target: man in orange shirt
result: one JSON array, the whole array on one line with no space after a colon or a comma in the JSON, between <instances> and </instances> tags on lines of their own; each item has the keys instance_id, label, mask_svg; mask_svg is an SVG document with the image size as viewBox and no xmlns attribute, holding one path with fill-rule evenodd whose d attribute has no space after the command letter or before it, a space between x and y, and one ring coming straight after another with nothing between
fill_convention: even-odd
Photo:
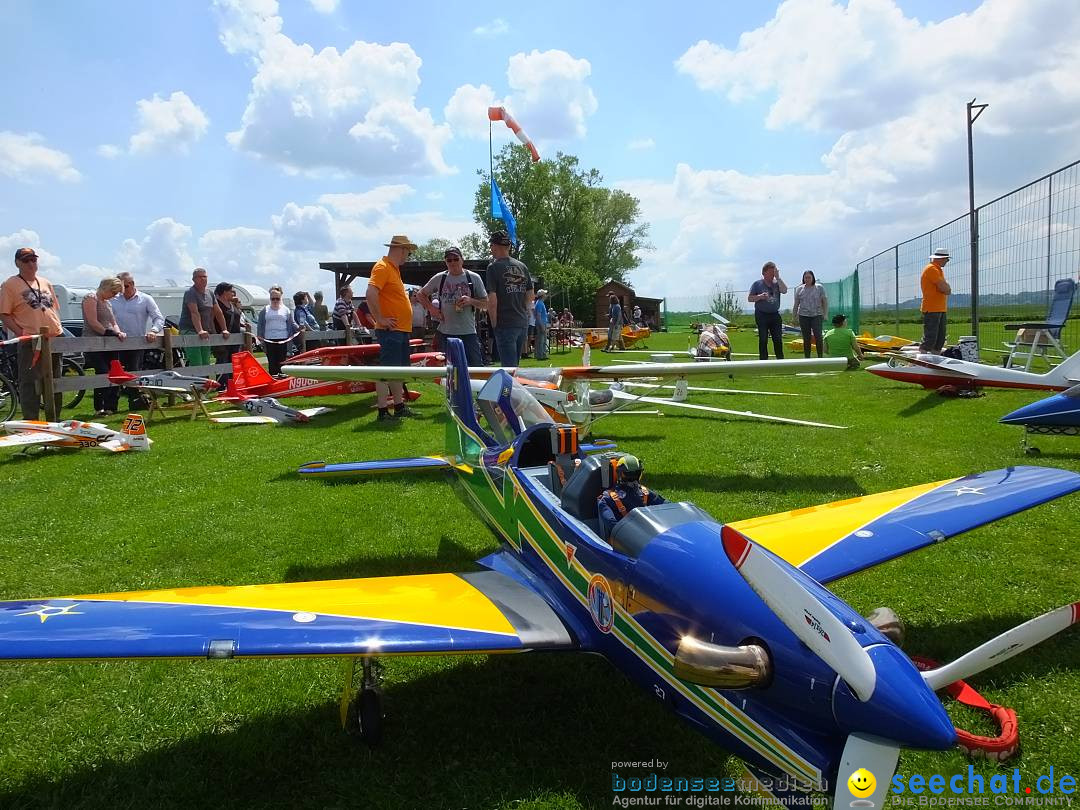
<instances>
[{"instance_id":1,"label":"man in orange shirt","mask_svg":"<svg viewBox=\"0 0 1080 810\"><path fill-rule=\"evenodd\" d=\"M939 248L930 255L930 262L924 269L921 276L922 303L921 307L924 333L920 348L920 352L939 354L945 342L947 319L947 296L951 294L951 288L944 278L943 269L950 259L949 251Z\"/></svg>"},{"instance_id":2,"label":"man in orange shirt","mask_svg":"<svg viewBox=\"0 0 1080 810\"><path fill-rule=\"evenodd\" d=\"M52 338L62 333L58 302L51 283L38 273L38 256L33 248L23 247L15 251L16 273L0 285L0 323L15 337L38 335L44 327ZM19 398L24 419L38 420L40 406L39 385L44 358L33 363L34 344L30 340L18 343L18 367L29 372L20 374L19 383ZM61 354L51 354L53 378L60 377ZM56 410L60 410L61 394L55 394Z\"/></svg>"},{"instance_id":3,"label":"man in orange shirt","mask_svg":"<svg viewBox=\"0 0 1080 810\"><path fill-rule=\"evenodd\" d=\"M409 340L412 328L412 307L401 278L400 267L418 247L406 235L395 235L387 245L388 253L374 265L368 285L366 297L369 310L375 322L375 337L380 346L380 366L408 366L410 358ZM404 401L404 384L400 381L376 383L378 421L393 421L413 414ZM389 409L392 400L394 409L392 414Z\"/></svg>"}]
</instances>

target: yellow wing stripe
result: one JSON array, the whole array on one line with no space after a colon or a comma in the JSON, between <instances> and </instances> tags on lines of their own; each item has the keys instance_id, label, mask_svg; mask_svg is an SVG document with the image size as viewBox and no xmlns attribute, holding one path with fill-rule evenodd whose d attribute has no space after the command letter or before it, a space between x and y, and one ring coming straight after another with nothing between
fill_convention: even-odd
<instances>
[{"instance_id":1,"label":"yellow wing stripe","mask_svg":"<svg viewBox=\"0 0 1080 810\"><path fill-rule=\"evenodd\" d=\"M430 625L516 635L514 628L498 608L482 593L463 579L453 574L427 574L423 575L238 586L204 586L180 589L68 596L63 599L80 600L104 600L204 605L303 612Z\"/></svg>"},{"instance_id":2,"label":"yellow wing stripe","mask_svg":"<svg viewBox=\"0 0 1080 810\"><path fill-rule=\"evenodd\" d=\"M950 479L842 501L734 522L730 526L794 565L800 566L843 538L890 512L939 487L953 482L959 479Z\"/></svg>"}]
</instances>

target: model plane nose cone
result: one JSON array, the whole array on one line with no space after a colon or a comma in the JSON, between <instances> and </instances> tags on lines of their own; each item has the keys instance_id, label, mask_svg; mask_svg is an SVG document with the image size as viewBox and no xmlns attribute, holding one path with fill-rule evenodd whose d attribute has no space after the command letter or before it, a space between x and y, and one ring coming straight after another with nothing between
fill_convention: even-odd
<instances>
[{"instance_id":1,"label":"model plane nose cone","mask_svg":"<svg viewBox=\"0 0 1080 810\"><path fill-rule=\"evenodd\" d=\"M1002 417L999 421L1006 424L1048 425L1070 427L1080 426L1080 385L1065 391L1020 408Z\"/></svg>"},{"instance_id":2,"label":"model plane nose cone","mask_svg":"<svg viewBox=\"0 0 1080 810\"><path fill-rule=\"evenodd\" d=\"M878 674L875 690L869 702L860 702L842 682L837 689L834 700L834 714L838 724L848 732L861 732L887 738L906 746L944 751L954 745L956 736L955 728L939 699L925 683L920 673L908 658L893 644L878 644L866 649Z\"/></svg>"}]
</instances>

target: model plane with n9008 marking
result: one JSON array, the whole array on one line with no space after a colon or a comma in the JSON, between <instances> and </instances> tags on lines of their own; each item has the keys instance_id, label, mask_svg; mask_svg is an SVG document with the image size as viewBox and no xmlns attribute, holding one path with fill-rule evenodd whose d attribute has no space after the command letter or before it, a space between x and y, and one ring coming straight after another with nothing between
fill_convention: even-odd
<instances>
[{"instance_id":1,"label":"model plane with n9008 marking","mask_svg":"<svg viewBox=\"0 0 1080 810\"><path fill-rule=\"evenodd\" d=\"M942 667L921 673L881 629L826 589L824 584L1080 489L1080 474L1031 466L1002 469L724 525L691 503L654 504L630 511L606 538L598 534L597 499L623 455L609 449L579 445L576 427L543 422L526 427L513 400L513 380L504 370L492 375L474 402L462 343L449 340L447 369L448 445L445 455L345 464L310 463L300 471L308 477L444 471L456 474L463 492L504 542L472 572L39 598L0 603L0 656L7 659L82 658L339 656L364 665L361 689L355 693L351 669L341 698L344 723L377 737L382 715L374 662L379 656L574 650L601 654L677 715L746 762L757 775L791 775L801 784L840 785L854 768L865 767L877 776L876 803L885 795L901 746L943 750L955 744L955 729L934 691L1007 659L1072 625L1080 615L1080 603L1067 605L1014 628Z\"/></svg>"}]
</instances>

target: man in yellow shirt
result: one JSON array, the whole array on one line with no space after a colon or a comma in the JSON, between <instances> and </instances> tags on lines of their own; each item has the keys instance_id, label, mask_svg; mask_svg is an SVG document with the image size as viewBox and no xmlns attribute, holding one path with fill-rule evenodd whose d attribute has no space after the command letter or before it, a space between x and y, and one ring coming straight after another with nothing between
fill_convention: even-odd
<instances>
[{"instance_id":1,"label":"man in yellow shirt","mask_svg":"<svg viewBox=\"0 0 1080 810\"><path fill-rule=\"evenodd\" d=\"M369 310L375 322L375 337L380 346L380 366L408 366L410 358L409 340L412 328L412 307L401 278L400 267L418 247L406 235L395 235L387 245L388 253L374 265L368 285L366 298ZM413 415L404 400L404 384L400 381L376 383L378 421L392 421ZM391 399L394 407L393 414L389 411Z\"/></svg>"},{"instance_id":2,"label":"man in yellow shirt","mask_svg":"<svg viewBox=\"0 0 1080 810\"><path fill-rule=\"evenodd\" d=\"M945 342L947 319L947 296L951 294L951 288L944 278L943 269L950 259L949 251L939 248L931 254L929 263L922 272L921 279L923 327L924 331L920 351L924 353L939 354Z\"/></svg>"}]
</instances>

